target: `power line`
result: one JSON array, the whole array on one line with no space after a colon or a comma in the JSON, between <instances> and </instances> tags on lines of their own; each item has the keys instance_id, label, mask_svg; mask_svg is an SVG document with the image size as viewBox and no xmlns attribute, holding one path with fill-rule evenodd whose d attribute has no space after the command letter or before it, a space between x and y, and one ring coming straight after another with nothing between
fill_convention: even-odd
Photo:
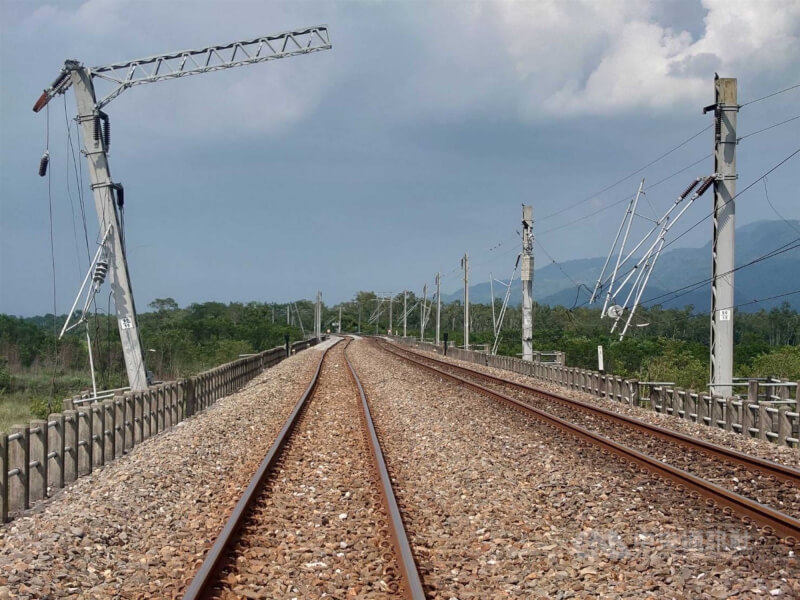
<instances>
[{"instance_id":1,"label":"power line","mask_svg":"<svg viewBox=\"0 0 800 600\"><path fill-rule=\"evenodd\" d=\"M764 176L763 180L765 195L768 204L778 217L786 223L786 225L800 233L800 229L796 227L781 214L774 206L771 201L769 197L767 186L768 179Z\"/></svg>"},{"instance_id":2,"label":"power line","mask_svg":"<svg viewBox=\"0 0 800 600\"><path fill-rule=\"evenodd\" d=\"M800 290L794 290L794 291L778 294L764 298L751 300L751 301L741 303L721 309L722 310L740 308L738 307L754 304L760 303L797 294L800 294ZM707 312L698 313L693 316L701 316L710 314L710 311L705 311Z\"/></svg>"},{"instance_id":3,"label":"power line","mask_svg":"<svg viewBox=\"0 0 800 600\"><path fill-rule=\"evenodd\" d=\"M791 122L795 120L800 119L800 114L780 122L771 125L756 131L750 133L738 138L736 142L740 142L747 138L761 133L785 124Z\"/></svg>"},{"instance_id":4,"label":"power line","mask_svg":"<svg viewBox=\"0 0 800 600\"><path fill-rule=\"evenodd\" d=\"M641 304L647 303L651 303L662 298L670 296L670 301L692 292L702 286L747 267L754 265L789 251L800 247L800 237L799 237L767 253L756 258L749 262L734 268L728 271L709 278L704 279L685 286L642 301Z\"/></svg>"},{"instance_id":5,"label":"power line","mask_svg":"<svg viewBox=\"0 0 800 600\"><path fill-rule=\"evenodd\" d=\"M574 203L544 217L540 217L539 221L543 221L568 211L580 205L613 188L630 178L638 174L684 146L706 131L712 128L713 124L705 127L693 135L651 161L645 165L639 168L613 183L596 192L589 195Z\"/></svg>"},{"instance_id":6,"label":"power line","mask_svg":"<svg viewBox=\"0 0 800 600\"><path fill-rule=\"evenodd\" d=\"M601 208L581 217L576 218L566 223L537 233L538 236L544 235L556 231L566 228L578 222L582 221L630 200L630 196L626 196L616 201L611 204ZM681 173L712 157L714 153L709 153L688 165L676 171L656 182L644 188L645 191L650 190L658 186Z\"/></svg>"},{"instance_id":7,"label":"power line","mask_svg":"<svg viewBox=\"0 0 800 600\"><path fill-rule=\"evenodd\" d=\"M754 186L760 181L776 170L791 159L800 152L800 148L798 148L766 172L749 184L717 208L721 208L729 203L733 201ZM706 220L714 215L715 211L712 211L686 230L669 242L665 244L663 248L666 248L677 242L680 238L687 234Z\"/></svg>"},{"instance_id":8,"label":"power line","mask_svg":"<svg viewBox=\"0 0 800 600\"><path fill-rule=\"evenodd\" d=\"M753 104L789 91L800 87L800 83L799 83L783 89L769 94L759 98L749 101L740 105L740 108Z\"/></svg>"}]
</instances>

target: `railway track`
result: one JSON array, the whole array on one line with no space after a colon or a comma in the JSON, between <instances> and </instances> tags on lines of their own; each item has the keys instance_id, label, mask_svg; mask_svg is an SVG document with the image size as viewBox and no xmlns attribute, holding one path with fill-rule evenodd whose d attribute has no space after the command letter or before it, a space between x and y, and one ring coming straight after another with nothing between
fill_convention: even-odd
<instances>
[{"instance_id":1,"label":"railway track","mask_svg":"<svg viewBox=\"0 0 800 600\"><path fill-rule=\"evenodd\" d=\"M387 352L415 366L511 406L561 429L673 482L693 495L699 495L719 506L759 525L765 533L774 533L792 545L800 539L800 522L795 515L800 509L800 472L791 468L698 440L563 396L464 367L377 340L377 345ZM737 484L747 495L731 489L731 483ZM769 504L759 501L768 498Z\"/></svg>"},{"instance_id":2,"label":"railway track","mask_svg":"<svg viewBox=\"0 0 800 600\"><path fill-rule=\"evenodd\" d=\"M303 393L185 593L184 599L248 597L317 596L325 594L335 597L365 593L373 597L426 598L399 510L363 388L346 352L349 340L337 343L324 351L308 388Z\"/></svg>"}]
</instances>

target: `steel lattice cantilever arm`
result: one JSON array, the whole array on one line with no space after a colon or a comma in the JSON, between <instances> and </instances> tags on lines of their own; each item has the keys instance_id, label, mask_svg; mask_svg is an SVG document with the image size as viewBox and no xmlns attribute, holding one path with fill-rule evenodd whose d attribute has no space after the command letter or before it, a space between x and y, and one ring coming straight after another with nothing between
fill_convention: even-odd
<instances>
[{"instance_id":1,"label":"steel lattice cantilever arm","mask_svg":"<svg viewBox=\"0 0 800 600\"><path fill-rule=\"evenodd\" d=\"M99 110L128 88L137 85L225 69L325 50L332 48L327 27L323 25L219 45L164 54L87 69L92 78L102 79L113 84L112 90L95 103ZM70 71L81 67L77 61L67 61L60 75L38 100L33 110L38 112L56 95L65 92L70 86L70 78L66 76Z\"/></svg>"}]
</instances>

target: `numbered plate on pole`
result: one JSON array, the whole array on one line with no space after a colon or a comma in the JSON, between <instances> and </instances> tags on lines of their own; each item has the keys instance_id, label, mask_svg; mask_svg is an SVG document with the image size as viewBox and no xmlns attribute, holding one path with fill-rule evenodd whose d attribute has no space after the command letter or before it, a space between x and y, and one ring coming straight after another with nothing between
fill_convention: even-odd
<instances>
[{"instance_id":1,"label":"numbered plate on pole","mask_svg":"<svg viewBox=\"0 0 800 600\"><path fill-rule=\"evenodd\" d=\"M718 311L719 317L719 321L730 321L731 319L731 313L732 313L731 309L722 309Z\"/></svg>"},{"instance_id":2,"label":"numbered plate on pole","mask_svg":"<svg viewBox=\"0 0 800 600\"><path fill-rule=\"evenodd\" d=\"M124 317L119 320L119 328L123 330L128 329L132 329L134 326L134 322L132 318L128 317Z\"/></svg>"}]
</instances>

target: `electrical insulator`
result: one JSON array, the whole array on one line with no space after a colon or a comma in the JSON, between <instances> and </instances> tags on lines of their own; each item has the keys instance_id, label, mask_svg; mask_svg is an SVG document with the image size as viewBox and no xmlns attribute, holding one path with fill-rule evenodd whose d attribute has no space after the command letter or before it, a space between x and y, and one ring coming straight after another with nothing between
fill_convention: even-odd
<instances>
[{"instance_id":1,"label":"electrical insulator","mask_svg":"<svg viewBox=\"0 0 800 600\"><path fill-rule=\"evenodd\" d=\"M687 197L690 192L699 184L702 179L697 177L680 195L677 199L682 200Z\"/></svg>"},{"instance_id":2,"label":"electrical insulator","mask_svg":"<svg viewBox=\"0 0 800 600\"><path fill-rule=\"evenodd\" d=\"M713 183L716 177L712 176L705 179L695 194L695 197L700 197Z\"/></svg>"},{"instance_id":3,"label":"electrical insulator","mask_svg":"<svg viewBox=\"0 0 800 600\"><path fill-rule=\"evenodd\" d=\"M45 151L40 160L40 163L38 173L40 177L44 177L47 172L49 161L49 151Z\"/></svg>"},{"instance_id":4,"label":"electrical insulator","mask_svg":"<svg viewBox=\"0 0 800 600\"><path fill-rule=\"evenodd\" d=\"M718 142L721 138L722 110L718 107L716 107L714 112L715 118L715 135Z\"/></svg>"},{"instance_id":5,"label":"electrical insulator","mask_svg":"<svg viewBox=\"0 0 800 600\"><path fill-rule=\"evenodd\" d=\"M102 132L101 129L100 117L97 115L95 115L93 121L93 138L95 142L100 141Z\"/></svg>"},{"instance_id":6,"label":"electrical insulator","mask_svg":"<svg viewBox=\"0 0 800 600\"><path fill-rule=\"evenodd\" d=\"M110 148L110 122L107 116L103 120L103 126L104 124L103 133L103 139L106 151Z\"/></svg>"},{"instance_id":7,"label":"electrical insulator","mask_svg":"<svg viewBox=\"0 0 800 600\"><path fill-rule=\"evenodd\" d=\"M92 278L98 288L104 282L107 274L108 268L108 261L105 259L100 259L96 264L93 276Z\"/></svg>"},{"instance_id":8,"label":"electrical insulator","mask_svg":"<svg viewBox=\"0 0 800 600\"><path fill-rule=\"evenodd\" d=\"M118 208L124 208L124 187L120 184L114 184L114 189L116 193L116 202Z\"/></svg>"}]
</instances>

